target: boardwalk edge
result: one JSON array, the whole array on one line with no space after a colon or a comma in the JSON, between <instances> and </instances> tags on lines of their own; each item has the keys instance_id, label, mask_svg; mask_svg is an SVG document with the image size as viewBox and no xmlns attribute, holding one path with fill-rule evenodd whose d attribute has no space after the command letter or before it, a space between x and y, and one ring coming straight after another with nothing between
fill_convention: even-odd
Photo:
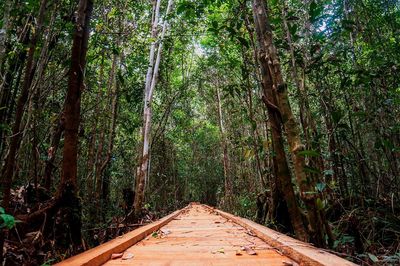
<instances>
[{"instance_id":1,"label":"boardwalk edge","mask_svg":"<svg viewBox=\"0 0 400 266\"><path fill-rule=\"evenodd\" d=\"M63 266L72 265L81 266L85 265L92 266L101 265L106 262L110 259L112 254L117 253L122 253L131 246L142 240L168 223L190 206L189 206L174 212L169 215L164 217L157 221L153 223L143 226L125 234L112 240L94 248L88 250L82 253L55 264L55 266Z\"/></svg>"},{"instance_id":2,"label":"boardwalk edge","mask_svg":"<svg viewBox=\"0 0 400 266\"><path fill-rule=\"evenodd\" d=\"M212 207L204 205L206 207L227 219L253 232L258 237L277 250L300 264L306 266L351 266L358 265L340 257L323 250L317 248L307 243L302 242L286 235L275 231L264 226L256 223L250 220L233 215Z\"/></svg>"}]
</instances>

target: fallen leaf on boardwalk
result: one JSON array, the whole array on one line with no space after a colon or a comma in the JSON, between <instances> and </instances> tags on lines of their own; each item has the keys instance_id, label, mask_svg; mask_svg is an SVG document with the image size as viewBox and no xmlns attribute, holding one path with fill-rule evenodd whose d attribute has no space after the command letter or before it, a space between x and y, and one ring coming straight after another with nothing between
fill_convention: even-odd
<instances>
[{"instance_id":1,"label":"fallen leaf on boardwalk","mask_svg":"<svg viewBox=\"0 0 400 266\"><path fill-rule=\"evenodd\" d=\"M288 266L294 266L293 262L287 261L282 261L283 265Z\"/></svg>"},{"instance_id":2,"label":"fallen leaf on boardwalk","mask_svg":"<svg viewBox=\"0 0 400 266\"><path fill-rule=\"evenodd\" d=\"M242 250L247 251L245 252L249 255L257 255L256 251L255 251L251 248L248 246L244 246L243 245Z\"/></svg>"},{"instance_id":3,"label":"fallen leaf on boardwalk","mask_svg":"<svg viewBox=\"0 0 400 266\"><path fill-rule=\"evenodd\" d=\"M242 256L242 254L240 250L236 250L236 256Z\"/></svg>"},{"instance_id":4,"label":"fallen leaf on boardwalk","mask_svg":"<svg viewBox=\"0 0 400 266\"><path fill-rule=\"evenodd\" d=\"M161 229L160 231L163 235L167 235L171 233L172 232L168 229Z\"/></svg>"},{"instance_id":5,"label":"fallen leaf on boardwalk","mask_svg":"<svg viewBox=\"0 0 400 266\"><path fill-rule=\"evenodd\" d=\"M134 254L130 253L124 253L123 257L122 255L122 260L129 260L133 258L134 256Z\"/></svg>"},{"instance_id":6,"label":"fallen leaf on boardwalk","mask_svg":"<svg viewBox=\"0 0 400 266\"><path fill-rule=\"evenodd\" d=\"M111 258L112 260L120 258L123 256L123 253L115 253L111 255Z\"/></svg>"},{"instance_id":7,"label":"fallen leaf on boardwalk","mask_svg":"<svg viewBox=\"0 0 400 266\"><path fill-rule=\"evenodd\" d=\"M247 234L251 236L256 237L256 233L255 235L251 230L247 230L246 233Z\"/></svg>"},{"instance_id":8,"label":"fallen leaf on boardwalk","mask_svg":"<svg viewBox=\"0 0 400 266\"><path fill-rule=\"evenodd\" d=\"M224 248L220 248L220 249L216 251L212 251L212 254L220 253L224 254L225 252L224 253Z\"/></svg>"}]
</instances>

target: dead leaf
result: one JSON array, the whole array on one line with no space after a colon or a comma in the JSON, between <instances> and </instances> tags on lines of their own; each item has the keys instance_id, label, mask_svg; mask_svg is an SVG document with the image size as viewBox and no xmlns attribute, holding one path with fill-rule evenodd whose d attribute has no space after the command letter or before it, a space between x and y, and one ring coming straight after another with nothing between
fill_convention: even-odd
<instances>
[{"instance_id":1,"label":"dead leaf","mask_svg":"<svg viewBox=\"0 0 400 266\"><path fill-rule=\"evenodd\" d=\"M282 261L283 264L287 266L294 266L293 262L287 261Z\"/></svg>"},{"instance_id":2,"label":"dead leaf","mask_svg":"<svg viewBox=\"0 0 400 266\"><path fill-rule=\"evenodd\" d=\"M115 253L111 255L111 258L112 260L120 258L123 256L123 253Z\"/></svg>"},{"instance_id":3,"label":"dead leaf","mask_svg":"<svg viewBox=\"0 0 400 266\"><path fill-rule=\"evenodd\" d=\"M256 237L256 234L251 231L252 230L247 230L246 233L247 234L251 236Z\"/></svg>"},{"instance_id":4,"label":"dead leaf","mask_svg":"<svg viewBox=\"0 0 400 266\"><path fill-rule=\"evenodd\" d=\"M222 254L226 253L224 252L224 248L220 248L219 250L213 251L212 250L212 254L221 253Z\"/></svg>"},{"instance_id":5,"label":"dead leaf","mask_svg":"<svg viewBox=\"0 0 400 266\"><path fill-rule=\"evenodd\" d=\"M168 229L160 229L160 231L163 235L167 235L171 233L172 232Z\"/></svg>"},{"instance_id":6,"label":"dead leaf","mask_svg":"<svg viewBox=\"0 0 400 266\"><path fill-rule=\"evenodd\" d=\"M220 224L222 222L218 221L213 222L216 224Z\"/></svg>"},{"instance_id":7,"label":"dead leaf","mask_svg":"<svg viewBox=\"0 0 400 266\"><path fill-rule=\"evenodd\" d=\"M122 255L122 260L129 260L133 258L134 256L134 254L130 253L124 253L123 257Z\"/></svg>"},{"instance_id":8,"label":"dead leaf","mask_svg":"<svg viewBox=\"0 0 400 266\"><path fill-rule=\"evenodd\" d=\"M247 251L245 252L249 255L257 255L257 252L253 250L253 249L248 246L244 246L243 245L242 250Z\"/></svg>"}]
</instances>

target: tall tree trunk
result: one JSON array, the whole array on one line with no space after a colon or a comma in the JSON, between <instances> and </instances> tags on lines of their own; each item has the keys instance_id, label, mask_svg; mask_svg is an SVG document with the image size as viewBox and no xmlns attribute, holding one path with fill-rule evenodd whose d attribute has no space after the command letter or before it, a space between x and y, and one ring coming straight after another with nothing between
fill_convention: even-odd
<instances>
[{"instance_id":1,"label":"tall tree trunk","mask_svg":"<svg viewBox=\"0 0 400 266\"><path fill-rule=\"evenodd\" d=\"M145 93L143 117L143 136L142 155L140 160L136 178L135 188L134 212L136 217L141 211L144 199L146 182L148 182L149 166L149 156L151 123L152 111L151 107L154 90L157 82L159 67L161 61L161 57L163 42L167 27L167 17L172 6L173 1L169 0L168 3L161 35L158 47L156 60L154 61L158 33L157 29L159 17L159 12L161 0L157 0L155 4L153 24L152 25L152 37L154 40L151 45L150 49L149 68L146 76Z\"/></svg>"},{"instance_id":2,"label":"tall tree trunk","mask_svg":"<svg viewBox=\"0 0 400 266\"><path fill-rule=\"evenodd\" d=\"M118 102L118 87L119 85L116 77L117 75L117 68L119 61L119 55L115 54L114 53L112 67L110 77L110 81L109 85L110 87L111 109L111 119L109 128L108 139L108 145L105 158L101 166L100 172L102 176L107 167L110 163L113 151L115 136L117 118ZM102 200L103 206L107 201L108 197L109 185L109 176L103 177L102 184Z\"/></svg>"},{"instance_id":3,"label":"tall tree trunk","mask_svg":"<svg viewBox=\"0 0 400 266\"><path fill-rule=\"evenodd\" d=\"M232 194L232 182L231 177L230 164L228 148L228 142L224 125L223 111L222 109L220 92L217 84L216 90L218 114L219 126L221 138L221 142L223 150L223 163L224 175L225 197L225 201L226 207L231 208L232 206L232 199L233 201Z\"/></svg>"},{"instance_id":4,"label":"tall tree trunk","mask_svg":"<svg viewBox=\"0 0 400 266\"><path fill-rule=\"evenodd\" d=\"M97 179L96 162L98 156L95 151L98 137L97 135L98 131L99 117L101 114L100 109L101 111L101 99L103 98L104 68L105 55L103 50L101 54L101 62L99 67L98 84L98 91L96 96L94 114L94 121L90 133L89 132L90 138L88 155L87 170L88 171L87 178L87 198L92 199L97 195L95 190L97 185ZM94 212L98 210L90 209L91 217L95 217ZM100 143L96 151L102 150L101 142L100 138Z\"/></svg>"},{"instance_id":5,"label":"tall tree trunk","mask_svg":"<svg viewBox=\"0 0 400 266\"><path fill-rule=\"evenodd\" d=\"M142 131L142 136L143 140L142 147L142 154L141 154L135 182L135 188L134 211L136 217L141 211L144 198L146 177L149 158L148 152L149 148L149 139L145 137L149 135L150 120L151 114L149 95L154 68L154 64L156 49L156 41L158 34L158 29L157 31L161 1L162 0L157 0L154 4L153 10L152 25L152 29L151 36L153 40L150 47L149 64L146 76L144 96L143 126Z\"/></svg>"},{"instance_id":6,"label":"tall tree trunk","mask_svg":"<svg viewBox=\"0 0 400 266\"><path fill-rule=\"evenodd\" d=\"M102 125L99 138L99 142L97 148L96 160L95 169L95 199L97 207L97 217L101 212L100 208L101 202L100 202L102 187L102 177L101 168L103 157L103 153L105 142L105 129Z\"/></svg>"},{"instance_id":7,"label":"tall tree trunk","mask_svg":"<svg viewBox=\"0 0 400 266\"><path fill-rule=\"evenodd\" d=\"M86 63L86 55L88 47L89 31L90 20L93 4L92 0L80 0L78 5L76 21L71 54L71 64L69 74L68 88L66 97L64 114L65 122L64 142L61 181L58 192L58 198L62 201L69 226L71 238L73 242L76 246L80 244L81 238L81 219L80 209L81 211L80 201L77 195L78 184L77 169L78 135L80 120L80 112L81 94L84 88L84 74Z\"/></svg>"},{"instance_id":8,"label":"tall tree trunk","mask_svg":"<svg viewBox=\"0 0 400 266\"><path fill-rule=\"evenodd\" d=\"M325 223L319 207L323 202L315 190L316 181L306 173L305 154L302 154L305 148L301 141L300 136L299 128L292 112L288 97L287 86L283 80L279 60L276 49L273 42L272 31L267 17L265 3L260 0L254 0L254 13L256 17L256 26L260 27L262 52L260 57L266 68L266 72L271 82L268 84L269 90L276 92L277 102L277 107L280 112L293 160L293 166L295 174L300 190L300 195L307 209L307 214L308 218L311 241L318 246L326 246L325 241L325 234L329 229L325 228Z\"/></svg>"},{"instance_id":9,"label":"tall tree trunk","mask_svg":"<svg viewBox=\"0 0 400 266\"><path fill-rule=\"evenodd\" d=\"M275 90L273 88L273 80L270 72L269 63L269 59L266 57L269 47L267 46L266 37L272 33L267 31L267 19L265 6L263 0L253 0L253 12L258 44L258 58L260 63L263 91L263 100L266 105L271 127L273 144L275 155L273 159L274 170L277 180L279 186L284 195L289 212L291 223L297 238L304 241L308 241L308 235L304 226L300 210L298 206L291 181L291 176L284 148L282 132L282 119L280 111L278 108L278 103Z\"/></svg>"}]
</instances>

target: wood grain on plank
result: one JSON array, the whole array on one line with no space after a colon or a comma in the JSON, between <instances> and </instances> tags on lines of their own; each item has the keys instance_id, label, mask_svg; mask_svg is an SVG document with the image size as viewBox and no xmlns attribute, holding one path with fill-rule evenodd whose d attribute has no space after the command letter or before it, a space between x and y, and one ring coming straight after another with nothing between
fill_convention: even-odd
<instances>
[{"instance_id":1,"label":"wood grain on plank","mask_svg":"<svg viewBox=\"0 0 400 266\"><path fill-rule=\"evenodd\" d=\"M91 266L100 265L106 262L110 259L112 254L119 253L124 251L131 246L143 239L169 222L186 209L181 209L153 223L146 225L121 236L99 246L94 248L56 264L58 266L75 266L86 265Z\"/></svg>"}]
</instances>

